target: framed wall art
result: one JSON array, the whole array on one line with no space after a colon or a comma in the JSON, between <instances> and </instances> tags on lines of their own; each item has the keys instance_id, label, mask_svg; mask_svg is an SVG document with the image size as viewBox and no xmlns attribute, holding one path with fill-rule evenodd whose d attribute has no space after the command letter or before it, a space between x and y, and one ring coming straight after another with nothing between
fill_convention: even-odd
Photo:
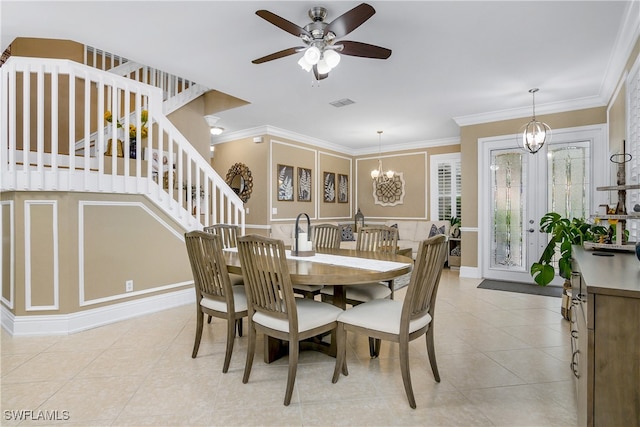
<instances>
[{"instance_id":1,"label":"framed wall art","mask_svg":"<svg viewBox=\"0 0 640 427\"><path fill-rule=\"evenodd\" d=\"M311 202L312 180L311 169L299 167L297 169L297 182L298 186L297 199L298 201L307 202Z\"/></svg>"},{"instance_id":2,"label":"framed wall art","mask_svg":"<svg viewBox=\"0 0 640 427\"><path fill-rule=\"evenodd\" d=\"M283 165L277 164L277 181L278 179L277 186L278 193L277 200L280 201L293 201L294 199L293 166Z\"/></svg>"},{"instance_id":3,"label":"framed wall art","mask_svg":"<svg viewBox=\"0 0 640 427\"><path fill-rule=\"evenodd\" d=\"M323 189L324 187L323 195L324 193L323 201L328 203L332 203L336 201L336 181L335 183L336 174L332 172L323 172Z\"/></svg>"},{"instance_id":4,"label":"framed wall art","mask_svg":"<svg viewBox=\"0 0 640 427\"><path fill-rule=\"evenodd\" d=\"M349 203L349 179L348 175L338 174L337 177L338 181L337 186L337 203Z\"/></svg>"}]
</instances>

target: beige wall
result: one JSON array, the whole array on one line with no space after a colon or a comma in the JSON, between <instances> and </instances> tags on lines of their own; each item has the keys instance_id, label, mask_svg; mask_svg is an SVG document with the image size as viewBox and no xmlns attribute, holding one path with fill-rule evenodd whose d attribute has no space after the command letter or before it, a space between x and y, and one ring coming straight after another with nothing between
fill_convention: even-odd
<instances>
[{"instance_id":1,"label":"beige wall","mask_svg":"<svg viewBox=\"0 0 640 427\"><path fill-rule=\"evenodd\" d=\"M2 196L2 266L3 276L2 297L10 301L11 282L8 274L11 270L10 256L14 257L14 311L15 316L66 314L145 297L150 295L192 287L192 276L182 236L184 231L161 211L143 197L139 196L57 192L4 192ZM80 307L80 289L84 289L84 301L111 297L111 302L105 301ZM147 292L140 295L125 294L125 280L134 280L134 292ZM59 287L59 308L46 309L54 304L55 286L56 280ZM26 300L25 291L29 287L31 291L30 301ZM27 305L42 306L27 312ZM13 231L9 220L11 213L14 219ZM10 235L16 240L11 247ZM173 288L159 289L164 286Z\"/></svg>"},{"instance_id":2,"label":"beige wall","mask_svg":"<svg viewBox=\"0 0 640 427\"><path fill-rule=\"evenodd\" d=\"M627 139L626 118L626 83L622 77L617 88L618 92L614 93L608 107L609 129L609 150L610 154L621 153L623 149L622 142ZM626 64L625 71L629 71L640 54L640 37L636 42L635 46Z\"/></svg>"},{"instance_id":3,"label":"beige wall","mask_svg":"<svg viewBox=\"0 0 640 427\"><path fill-rule=\"evenodd\" d=\"M254 143L251 137L227 143L219 144L215 145L214 155L211 161L212 166L221 177L225 178L231 166L237 163L242 163L250 169L253 179L253 190L249 199L244 205L249 211L246 215L246 223L250 225L259 225L266 226L268 215L268 193L266 183L269 182L268 177L268 167L269 145L267 136L262 136L264 142L260 143ZM254 229L250 232L259 232Z\"/></svg>"},{"instance_id":4,"label":"beige wall","mask_svg":"<svg viewBox=\"0 0 640 427\"><path fill-rule=\"evenodd\" d=\"M355 158L357 182L357 205L354 209L360 208L365 218L378 219L410 218L429 219L430 188L429 165L431 156L443 154L461 152L458 144L397 152L387 152L382 154L383 169L391 169L397 172L402 172L405 183L405 196L402 204L394 206L382 206L374 203L373 192L373 185L370 175L371 170L377 168L378 156L360 156Z\"/></svg>"},{"instance_id":5,"label":"beige wall","mask_svg":"<svg viewBox=\"0 0 640 427\"><path fill-rule=\"evenodd\" d=\"M210 158L210 146L211 136L209 127L204 119L205 103L204 96L201 96L168 115L168 118L180 132L206 160Z\"/></svg>"}]
</instances>

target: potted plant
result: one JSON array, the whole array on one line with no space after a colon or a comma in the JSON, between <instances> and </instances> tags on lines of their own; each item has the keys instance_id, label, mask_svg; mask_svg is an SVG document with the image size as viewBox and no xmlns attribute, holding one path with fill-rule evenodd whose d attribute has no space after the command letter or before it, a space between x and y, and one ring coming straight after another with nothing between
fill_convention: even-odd
<instances>
[{"instance_id":1,"label":"potted plant","mask_svg":"<svg viewBox=\"0 0 640 427\"><path fill-rule=\"evenodd\" d=\"M549 233L551 237L538 262L531 266L530 272L536 283L541 286L547 286L555 276L556 270L552 263L556 252L556 248L559 244L558 274L564 279L563 287L561 313L566 320L570 320L570 292L571 284L570 280L572 271L571 263L572 253L572 245L581 244L585 241L594 240L594 236L606 234L606 228L601 226L591 224L580 218L567 219L554 212L549 212L540 219L541 232Z\"/></svg>"},{"instance_id":2,"label":"potted plant","mask_svg":"<svg viewBox=\"0 0 640 427\"><path fill-rule=\"evenodd\" d=\"M535 263L531 266L530 273L536 283L542 286L548 285L553 279L556 273L554 265L552 264L554 256L556 253L556 246L559 245L558 274L565 279L565 288L568 284L572 270L571 265L572 245L577 244L582 244L585 240L589 241L593 240L595 236L607 233L605 227L593 225L580 218L567 219L554 212L548 212L540 220L541 231L551 235L549 242L540 257L539 261Z\"/></svg>"}]
</instances>

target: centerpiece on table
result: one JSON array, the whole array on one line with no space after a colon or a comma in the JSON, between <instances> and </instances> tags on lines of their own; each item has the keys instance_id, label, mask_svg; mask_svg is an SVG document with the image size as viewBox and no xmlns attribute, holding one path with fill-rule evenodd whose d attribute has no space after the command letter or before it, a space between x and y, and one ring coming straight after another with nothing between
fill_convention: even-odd
<instances>
[{"instance_id":1,"label":"centerpiece on table","mask_svg":"<svg viewBox=\"0 0 640 427\"><path fill-rule=\"evenodd\" d=\"M136 126L133 124L129 124L129 136L130 144L129 157L132 159L136 159L137 155L137 138L138 134ZM148 134L148 129L147 125L148 119L148 111L142 109L140 119L141 117L141 123L140 134L141 138L146 138ZM107 122L112 123L113 119L111 111L105 111L104 117ZM117 128L124 129L124 127L119 120L116 120L116 124ZM122 143L118 139L118 144ZM110 152L109 148L107 151Z\"/></svg>"}]
</instances>

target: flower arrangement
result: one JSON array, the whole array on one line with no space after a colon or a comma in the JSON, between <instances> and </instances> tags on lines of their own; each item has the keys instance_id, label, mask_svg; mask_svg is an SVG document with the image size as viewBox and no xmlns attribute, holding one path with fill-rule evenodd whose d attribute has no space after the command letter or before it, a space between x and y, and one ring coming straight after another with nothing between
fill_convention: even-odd
<instances>
[{"instance_id":1,"label":"flower arrangement","mask_svg":"<svg viewBox=\"0 0 640 427\"><path fill-rule=\"evenodd\" d=\"M141 126L140 133L142 138L146 138L148 134L148 129L147 125L148 119L148 110L142 110L140 118L141 118ZM129 138L133 139L137 138L137 127L133 124L129 124ZM107 122L112 123L113 119L111 111L105 111L104 117ZM124 128L120 121L116 119L116 124L117 128Z\"/></svg>"}]
</instances>

